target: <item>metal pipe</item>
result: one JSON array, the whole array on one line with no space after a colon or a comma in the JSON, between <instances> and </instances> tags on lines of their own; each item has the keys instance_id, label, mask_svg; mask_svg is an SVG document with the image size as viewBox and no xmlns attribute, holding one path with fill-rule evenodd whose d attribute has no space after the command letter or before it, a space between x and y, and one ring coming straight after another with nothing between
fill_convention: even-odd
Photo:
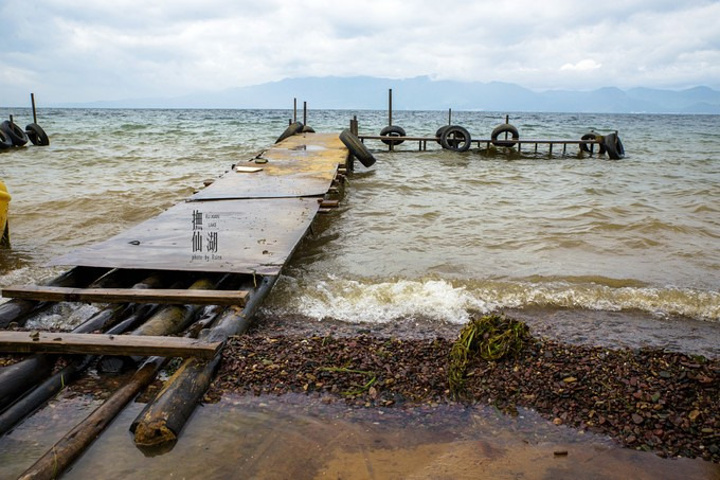
<instances>
[{"instance_id":1,"label":"metal pipe","mask_svg":"<svg viewBox=\"0 0 720 480\"><path fill-rule=\"evenodd\" d=\"M31 93L31 100L33 116L33 121L36 125L37 123L36 105L35 102L34 93Z\"/></svg>"},{"instance_id":2,"label":"metal pipe","mask_svg":"<svg viewBox=\"0 0 720 480\"><path fill-rule=\"evenodd\" d=\"M392 90L393 89L389 89L388 96L388 125L392 127L393 113Z\"/></svg>"}]
</instances>

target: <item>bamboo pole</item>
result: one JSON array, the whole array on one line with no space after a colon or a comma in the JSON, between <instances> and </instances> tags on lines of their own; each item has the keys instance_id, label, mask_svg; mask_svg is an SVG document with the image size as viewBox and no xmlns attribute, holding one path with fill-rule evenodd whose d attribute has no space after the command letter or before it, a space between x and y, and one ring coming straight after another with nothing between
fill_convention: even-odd
<instances>
[{"instance_id":1,"label":"bamboo pole","mask_svg":"<svg viewBox=\"0 0 720 480\"><path fill-rule=\"evenodd\" d=\"M153 402L149 403L132 424L130 428L134 435L135 444L139 447L166 448L173 445L197 404L209 387L221 357L220 353L210 361L202 361L194 358L186 359L178 370L167 382ZM277 278L273 276L266 276L243 308L235 306L229 307L221 316L213 328L200 338L206 341L226 341L230 336L244 333L250 325L251 320L260 304L270 292Z\"/></svg>"},{"instance_id":2,"label":"bamboo pole","mask_svg":"<svg viewBox=\"0 0 720 480\"><path fill-rule=\"evenodd\" d=\"M18 478L22 480L53 479L60 476L102 432L115 417L126 405L132 399L154 379L164 362L163 357L152 357L136 372L130 380L121 387L99 407L61 439Z\"/></svg>"}]
</instances>

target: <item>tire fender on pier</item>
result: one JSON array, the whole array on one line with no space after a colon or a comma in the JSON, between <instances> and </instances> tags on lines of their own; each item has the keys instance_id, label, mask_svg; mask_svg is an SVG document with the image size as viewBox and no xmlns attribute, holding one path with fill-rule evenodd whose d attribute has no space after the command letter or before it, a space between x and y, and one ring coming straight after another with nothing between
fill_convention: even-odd
<instances>
[{"instance_id":1,"label":"tire fender on pier","mask_svg":"<svg viewBox=\"0 0 720 480\"><path fill-rule=\"evenodd\" d=\"M592 132L582 135L581 140L587 140L598 141L599 154L605 154L606 150L604 143L604 136ZM589 153L593 153L593 150L594 144L580 143L580 149L584 152Z\"/></svg>"},{"instance_id":2,"label":"tire fender on pier","mask_svg":"<svg viewBox=\"0 0 720 480\"><path fill-rule=\"evenodd\" d=\"M519 134L518 130L515 126L508 124L501 124L494 128L491 134L491 141L493 145L501 147L512 147L516 144L519 139ZM508 133L512 136L512 140L498 140L499 136L504 133Z\"/></svg>"},{"instance_id":3,"label":"tire fender on pier","mask_svg":"<svg viewBox=\"0 0 720 480\"><path fill-rule=\"evenodd\" d=\"M383 128L380 132L380 136L385 137L406 137L406 132L402 127L394 125L390 125ZM404 139L387 138L380 140L387 145L398 145L404 142Z\"/></svg>"},{"instance_id":4,"label":"tire fender on pier","mask_svg":"<svg viewBox=\"0 0 720 480\"><path fill-rule=\"evenodd\" d=\"M39 146L46 146L50 145L50 142L48 136L41 126L35 123L31 123L26 126L26 133L29 139L34 145Z\"/></svg>"},{"instance_id":5,"label":"tire fender on pier","mask_svg":"<svg viewBox=\"0 0 720 480\"><path fill-rule=\"evenodd\" d=\"M370 167L377 161L374 157L356 135L352 134L347 128L341 132L339 137L340 139L354 157L358 159L365 167Z\"/></svg>"},{"instance_id":6,"label":"tire fender on pier","mask_svg":"<svg viewBox=\"0 0 720 480\"><path fill-rule=\"evenodd\" d=\"M5 136L9 138L14 146L22 146L26 144L29 140L27 134L15 124L11 122L6 120L0 124L0 130L2 130Z\"/></svg>"},{"instance_id":7,"label":"tire fender on pier","mask_svg":"<svg viewBox=\"0 0 720 480\"><path fill-rule=\"evenodd\" d=\"M458 152L465 152L471 147L471 137L469 132L464 127L456 125L452 125L443 130L440 137L440 143L443 148L446 149Z\"/></svg>"},{"instance_id":8,"label":"tire fender on pier","mask_svg":"<svg viewBox=\"0 0 720 480\"><path fill-rule=\"evenodd\" d=\"M285 130L278 138L275 142L276 144L290 137L303 131L304 125L300 122L294 122L288 126Z\"/></svg>"},{"instance_id":9,"label":"tire fender on pier","mask_svg":"<svg viewBox=\"0 0 720 480\"><path fill-rule=\"evenodd\" d=\"M440 141L440 140L445 130L451 126L452 125L444 125L437 129L435 136L438 144L442 143Z\"/></svg>"},{"instance_id":10,"label":"tire fender on pier","mask_svg":"<svg viewBox=\"0 0 720 480\"><path fill-rule=\"evenodd\" d=\"M8 135L1 129L0 130L0 150L11 148L13 145L12 141Z\"/></svg>"},{"instance_id":11,"label":"tire fender on pier","mask_svg":"<svg viewBox=\"0 0 720 480\"><path fill-rule=\"evenodd\" d=\"M613 160L618 160L624 158L625 154L624 147L617 133L612 133L605 136L603 142L606 152L609 158Z\"/></svg>"}]
</instances>

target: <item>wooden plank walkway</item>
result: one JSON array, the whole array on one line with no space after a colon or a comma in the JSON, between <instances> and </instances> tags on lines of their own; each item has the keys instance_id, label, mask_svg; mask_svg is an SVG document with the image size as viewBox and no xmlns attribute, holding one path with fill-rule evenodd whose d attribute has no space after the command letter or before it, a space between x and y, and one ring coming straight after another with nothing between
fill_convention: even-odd
<instances>
[{"instance_id":1,"label":"wooden plank walkway","mask_svg":"<svg viewBox=\"0 0 720 480\"><path fill-rule=\"evenodd\" d=\"M205 342L200 340L178 337L127 335L79 334L43 332L0 332L0 351L16 353L39 353L113 355L133 355L144 356L151 355L167 357L195 357L209 359L215 356L221 347L223 342Z\"/></svg>"},{"instance_id":2,"label":"wooden plank walkway","mask_svg":"<svg viewBox=\"0 0 720 480\"><path fill-rule=\"evenodd\" d=\"M119 303L152 303L206 305L244 305L250 292L245 290L233 290L227 291L219 290L181 289L159 289L85 288L39 286L30 285L26 286L13 286L2 288L3 295L20 299L27 299L56 302Z\"/></svg>"},{"instance_id":3,"label":"wooden plank walkway","mask_svg":"<svg viewBox=\"0 0 720 480\"><path fill-rule=\"evenodd\" d=\"M251 161L238 164L241 168L230 171L187 201L172 207L159 215L101 243L84 248L52 260L51 265L163 270L216 272L265 275L278 275L309 228L320 207L320 202L328 192L338 172L338 167L345 164L349 153L336 134L307 133L290 137L270 148Z\"/></svg>"}]
</instances>

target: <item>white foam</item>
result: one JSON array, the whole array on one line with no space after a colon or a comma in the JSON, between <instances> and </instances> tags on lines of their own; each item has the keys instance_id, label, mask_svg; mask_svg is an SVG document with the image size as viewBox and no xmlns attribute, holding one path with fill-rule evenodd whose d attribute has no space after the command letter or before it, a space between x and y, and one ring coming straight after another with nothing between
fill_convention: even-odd
<instances>
[{"instance_id":1,"label":"white foam","mask_svg":"<svg viewBox=\"0 0 720 480\"><path fill-rule=\"evenodd\" d=\"M331 276L326 279L307 284L292 278L284 277L283 294L274 297L284 298L283 303L271 302L268 306L269 313L282 314L295 313L319 320L331 318L351 323L369 322L374 323L383 323L399 318L425 318L456 323L466 323L469 318L469 311L488 311L489 307L485 302L467 291L466 287L456 287L446 280L431 280L415 281L403 280L374 283L343 279Z\"/></svg>"},{"instance_id":2,"label":"white foam","mask_svg":"<svg viewBox=\"0 0 720 480\"><path fill-rule=\"evenodd\" d=\"M573 308L608 311L639 310L663 317L679 315L709 321L720 321L720 293L683 288L667 287L609 286L590 282L572 282L560 281L538 282L495 280L451 281L440 279L377 281L345 279L331 274L320 279L283 277L265 310L269 315L298 314L317 320L331 318L351 323L383 323L402 318L410 319L421 318L460 324L468 321L472 312L486 313L507 308L539 307L556 308Z\"/></svg>"}]
</instances>

